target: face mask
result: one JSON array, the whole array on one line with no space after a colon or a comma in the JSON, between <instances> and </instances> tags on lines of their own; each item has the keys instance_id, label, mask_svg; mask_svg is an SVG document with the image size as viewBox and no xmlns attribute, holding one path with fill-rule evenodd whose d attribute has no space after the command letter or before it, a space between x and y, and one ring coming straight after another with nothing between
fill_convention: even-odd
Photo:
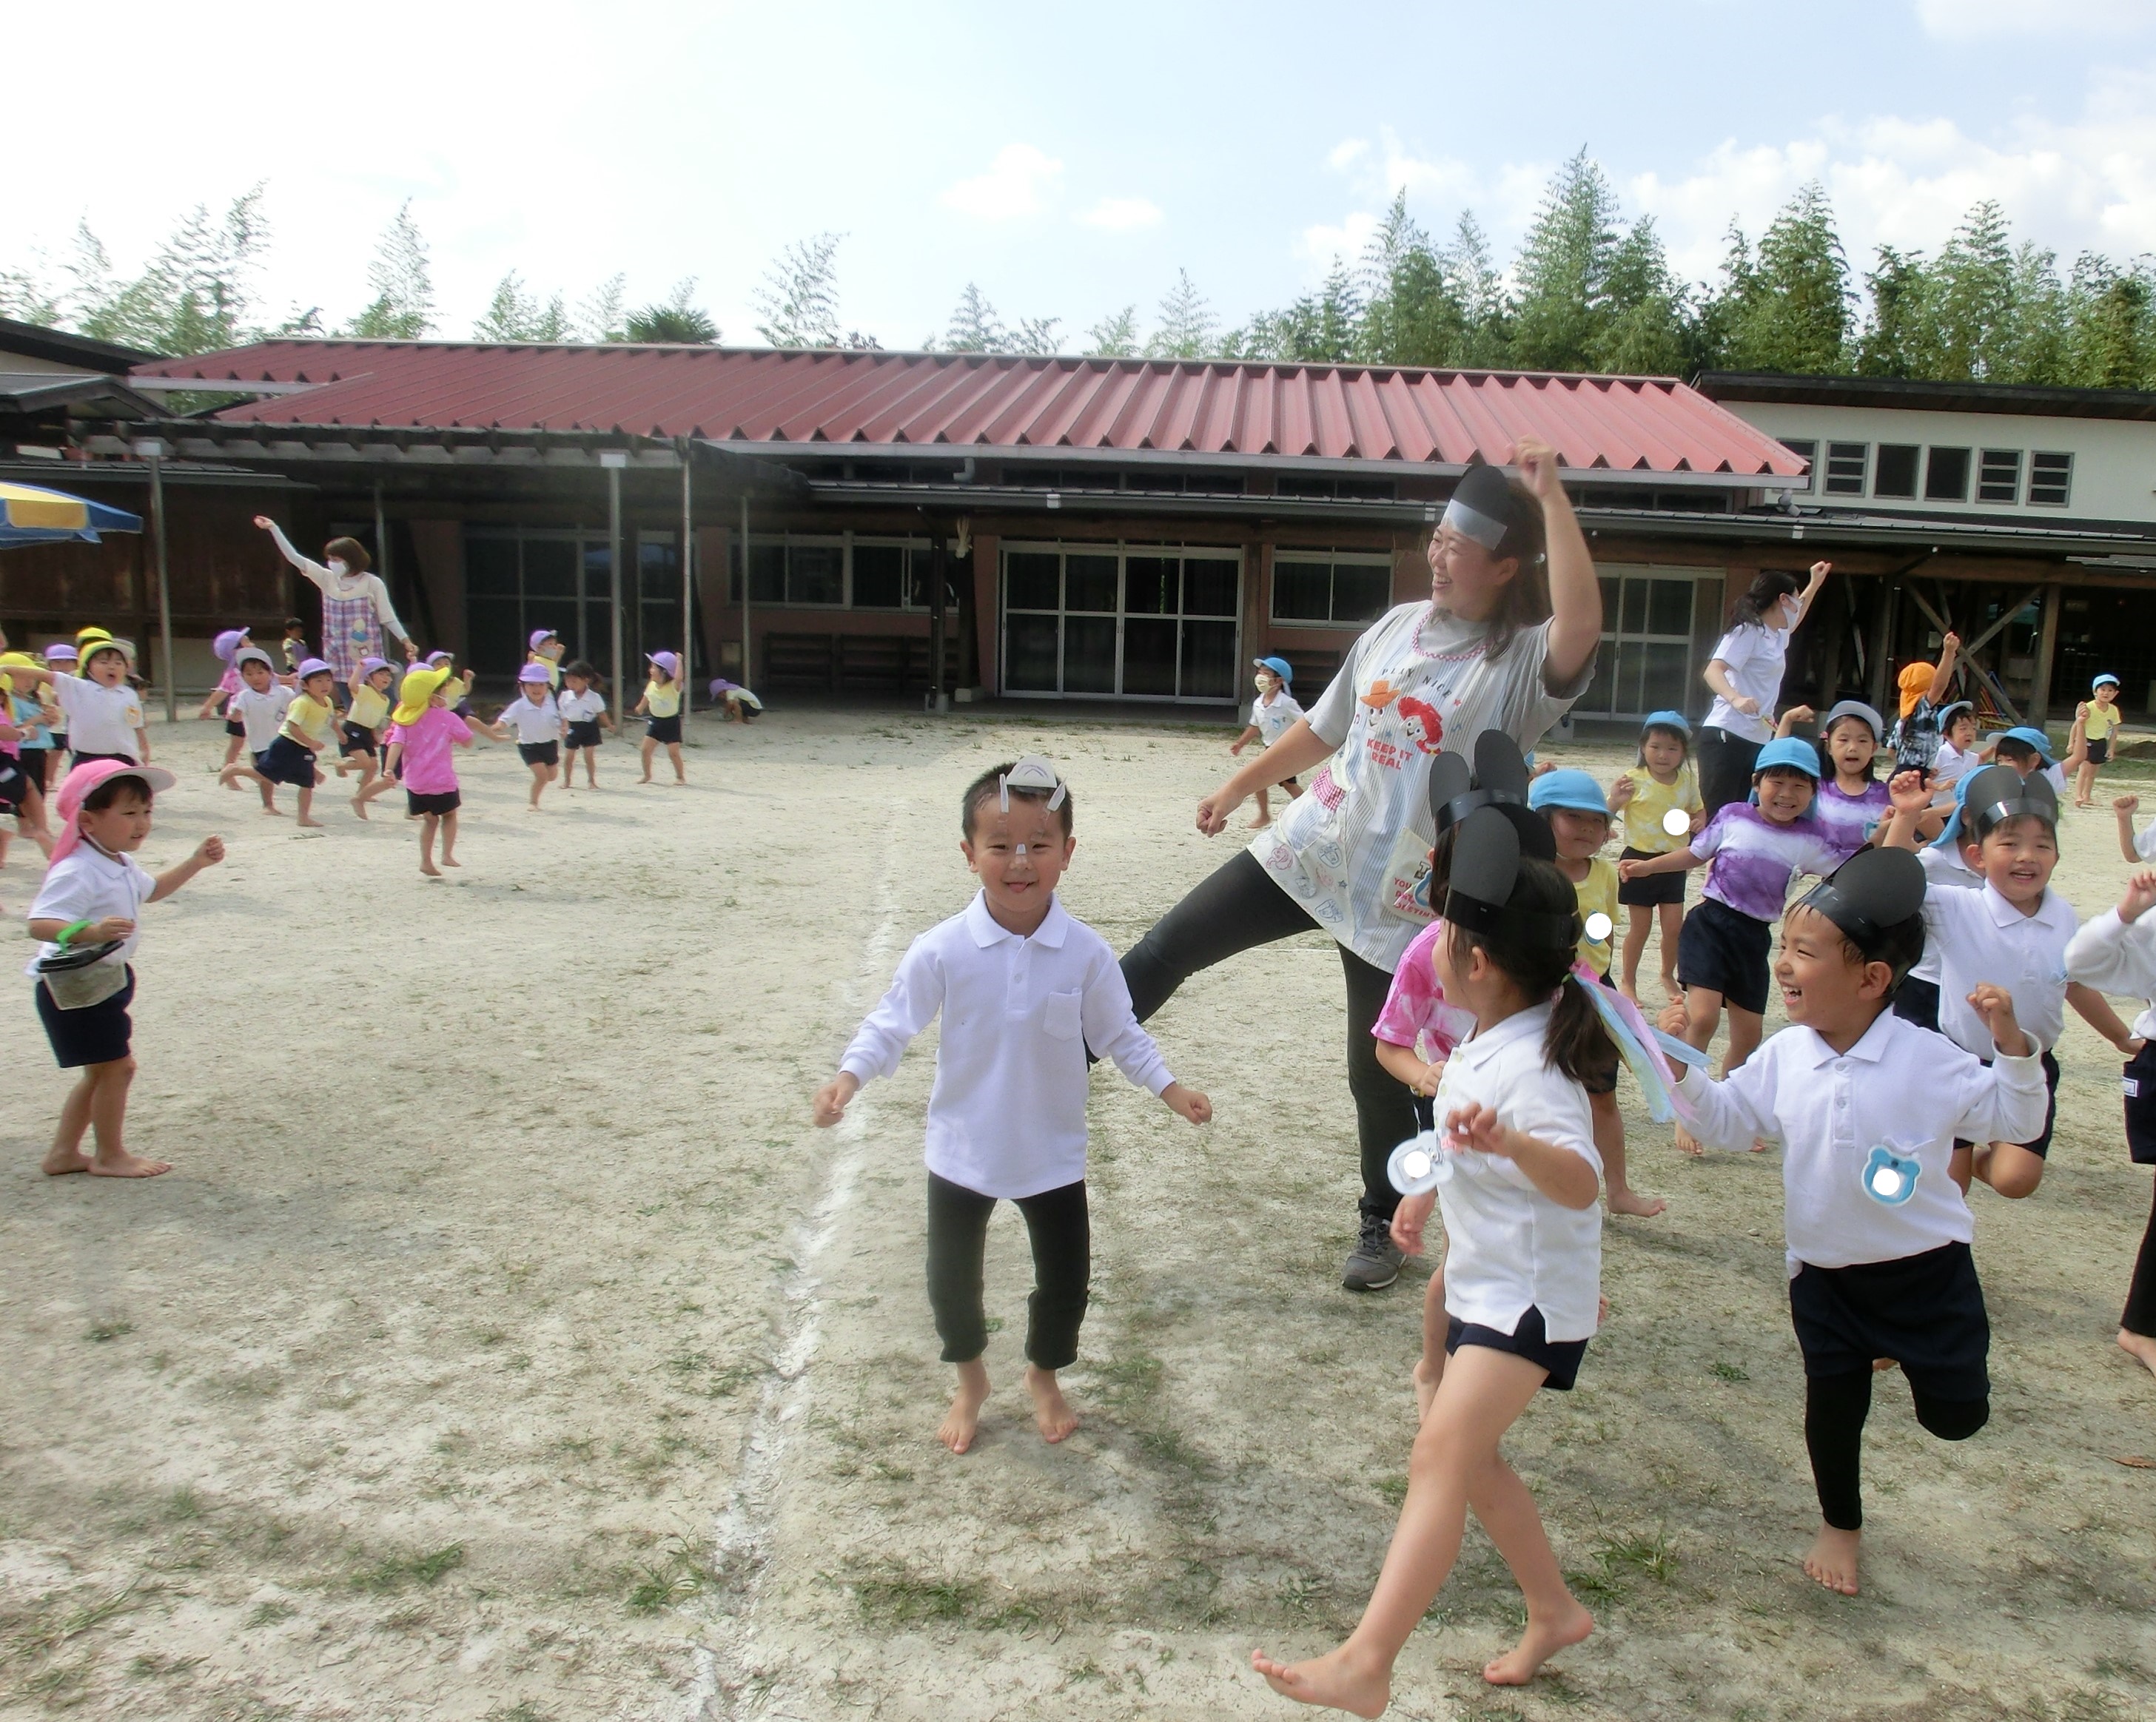
<instances>
[{"instance_id":1,"label":"face mask","mask_svg":"<svg viewBox=\"0 0 2156 1722\"><path fill-rule=\"evenodd\" d=\"M331 573L341 577L348 574L350 571L348 564L341 559L332 559L326 565Z\"/></svg>"}]
</instances>

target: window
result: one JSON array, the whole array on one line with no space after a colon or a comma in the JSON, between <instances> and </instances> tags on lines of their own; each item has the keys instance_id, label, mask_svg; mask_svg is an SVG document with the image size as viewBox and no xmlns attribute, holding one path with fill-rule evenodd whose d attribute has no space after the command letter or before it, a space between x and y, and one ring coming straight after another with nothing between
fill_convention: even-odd
<instances>
[{"instance_id":1,"label":"window","mask_svg":"<svg viewBox=\"0 0 2156 1722\"><path fill-rule=\"evenodd\" d=\"M1944 448L1934 446L1929 448L1924 494L1926 500L1959 501L1967 500L1971 451L1965 448Z\"/></svg>"},{"instance_id":2,"label":"window","mask_svg":"<svg viewBox=\"0 0 2156 1722\"><path fill-rule=\"evenodd\" d=\"M1362 628L1384 613L1392 605L1392 565L1389 556L1285 548L1276 553L1273 570L1271 619L1281 623Z\"/></svg>"},{"instance_id":3,"label":"window","mask_svg":"<svg viewBox=\"0 0 2156 1722\"><path fill-rule=\"evenodd\" d=\"M1917 494L1917 483L1921 448L1916 445L1880 444L1871 494L1877 497L1914 499Z\"/></svg>"},{"instance_id":4,"label":"window","mask_svg":"<svg viewBox=\"0 0 2156 1722\"><path fill-rule=\"evenodd\" d=\"M1027 545L1005 548L1004 686L1006 693L1232 701L1240 681L1238 641L1241 561L1239 553L1172 546Z\"/></svg>"},{"instance_id":5,"label":"window","mask_svg":"<svg viewBox=\"0 0 2156 1722\"><path fill-rule=\"evenodd\" d=\"M1697 706L1693 664L1696 598L1704 592L1711 604L1719 594L1719 582L1712 577L1701 581L1690 571L1610 566L1599 571L1604 607L1604 630L1594 679L1577 710L1614 716L1638 716L1651 710ZM1715 637L1711 631L1704 636L1708 651Z\"/></svg>"},{"instance_id":6,"label":"window","mask_svg":"<svg viewBox=\"0 0 2156 1722\"><path fill-rule=\"evenodd\" d=\"M923 610L930 605L927 589L931 546L917 540L753 536L750 556L751 597L754 605L893 610ZM730 554L729 602L739 603L742 594L741 561L737 546ZM946 572L955 581L957 563L947 558Z\"/></svg>"},{"instance_id":7,"label":"window","mask_svg":"<svg viewBox=\"0 0 2156 1722\"><path fill-rule=\"evenodd\" d=\"M1861 496L1865 493L1869 445L1863 443L1830 442L1828 445L1827 469L1825 488L1827 494Z\"/></svg>"},{"instance_id":8,"label":"window","mask_svg":"<svg viewBox=\"0 0 2156 1722\"><path fill-rule=\"evenodd\" d=\"M2020 500L2021 450L1985 449L1982 453L1978 480L1978 500L1986 502L2013 504Z\"/></svg>"},{"instance_id":9,"label":"window","mask_svg":"<svg viewBox=\"0 0 2156 1722\"><path fill-rule=\"evenodd\" d=\"M508 528L470 530L465 541L467 661L479 674L511 676L525 659L529 633L542 626L560 634L568 658L608 663L612 648L610 544L603 534ZM635 651L636 601L631 582L625 577L624 652Z\"/></svg>"},{"instance_id":10,"label":"window","mask_svg":"<svg viewBox=\"0 0 2156 1722\"><path fill-rule=\"evenodd\" d=\"M2030 505L2065 507L2069 504L2073 456L2071 453L2039 452L2031 454L2028 498Z\"/></svg>"},{"instance_id":11,"label":"window","mask_svg":"<svg viewBox=\"0 0 2156 1722\"><path fill-rule=\"evenodd\" d=\"M1815 439L1799 439L1781 438L1783 446L1804 460L1812 469L1803 484L1794 488L1799 491L1808 491L1816 489L1819 478L1817 469L1818 442Z\"/></svg>"},{"instance_id":12,"label":"window","mask_svg":"<svg viewBox=\"0 0 2156 1722\"><path fill-rule=\"evenodd\" d=\"M1394 479L1325 476L1301 473L1284 473L1277 478L1275 494L1282 497L1361 500L1394 500L1398 489Z\"/></svg>"}]
</instances>

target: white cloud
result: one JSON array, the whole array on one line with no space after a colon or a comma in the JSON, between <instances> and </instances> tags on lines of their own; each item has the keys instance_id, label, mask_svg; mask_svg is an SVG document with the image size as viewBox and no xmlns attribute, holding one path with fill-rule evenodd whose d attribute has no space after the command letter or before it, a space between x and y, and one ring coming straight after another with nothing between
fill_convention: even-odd
<instances>
[{"instance_id":1,"label":"white cloud","mask_svg":"<svg viewBox=\"0 0 2156 1722\"><path fill-rule=\"evenodd\" d=\"M1336 257L1352 264L1360 258L1366 245L1379 224L1379 216L1368 212L1353 212L1338 225L1318 223L1305 228L1296 249L1299 254L1315 266L1315 273L1321 276L1329 270Z\"/></svg>"},{"instance_id":2,"label":"white cloud","mask_svg":"<svg viewBox=\"0 0 2156 1722\"><path fill-rule=\"evenodd\" d=\"M1013 143L1000 150L986 173L952 185L942 193L939 201L946 207L983 220L1000 221L1038 213L1061 173L1063 164L1029 144Z\"/></svg>"},{"instance_id":3,"label":"white cloud","mask_svg":"<svg viewBox=\"0 0 2156 1722\"><path fill-rule=\"evenodd\" d=\"M1158 226L1163 219L1163 212L1149 200L1142 197L1104 197L1093 208L1078 218L1086 224L1115 232Z\"/></svg>"},{"instance_id":4,"label":"white cloud","mask_svg":"<svg viewBox=\"0 0 2156 1722\"><path fill-rule=\"evenodd\" d=\"M1345 171L1368 151L1370 146L1367 139L1348 138L1335 146L1327 156L1328 165L1336 171Z\"/></svg>"},{"instance_id":5,"label":"white cloud","mask_svg":"<svg viewBox=\"0 0 2156 1722\"><path fill-rule=\"evenodd\" d=\"M2024 0L1917 0L1916 13L1922 29L1934 38L1960 42L2015 34L2040 34L2053 38L2066 28L2076 33L2123 33L2143 29L2153 21L2146 0L2074 0L2070 22L2063 18L2061 12Z\"/></svg>"}]
</instances>

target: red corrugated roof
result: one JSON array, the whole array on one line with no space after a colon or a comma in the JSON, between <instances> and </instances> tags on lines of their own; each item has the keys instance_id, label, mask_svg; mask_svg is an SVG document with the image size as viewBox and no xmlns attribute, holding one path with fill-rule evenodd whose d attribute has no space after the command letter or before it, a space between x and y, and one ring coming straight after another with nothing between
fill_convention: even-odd
<instances>
[{"instance_id":1,"label":"red corrugated roof","mask_svg":"<svg viewBox=\"0 0 2156 1722\"><path fill-rule=\"evenodd\" d=\"M604 432L696 437L741 444L919 445L964 449L1162 451L1215 457L1318 457L1459 468L1475 462L1509 463L1518 437L1534 433L1553 443L1568 469L1795 476L1804 464L1780 444L1675 379L1330 366L621 346L571 346L273 340L244 348L140 366L137 374L203 381L311 382L318 387L233 407L218 416L231 423Z\"/></svg>"}]
</instances>

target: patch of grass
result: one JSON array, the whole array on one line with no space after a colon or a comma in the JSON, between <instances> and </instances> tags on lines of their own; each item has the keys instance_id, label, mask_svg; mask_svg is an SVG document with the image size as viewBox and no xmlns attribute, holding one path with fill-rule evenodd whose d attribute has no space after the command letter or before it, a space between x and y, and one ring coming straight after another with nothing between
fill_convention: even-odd
<instances>
[{"instance_id":1,"label":"patch of grass","mask_svg":"<svg viewBox=\"0 0 2156 1722\"><path fill-rule=\"evenodd\" d=\"M1599 1538L1592 1553L1604 1575L1614 1578L1625 1568L1665 1586L1674 1579L1680 1561L1671 1545L1666 1528L1659 1528L1651 1536L1640 1533Z\"/></svg>"},{"instance_id":2,"label":"patch of grass","mask_svg":"<svg viewBox=\"0 0 2156 1722\"><path fill-rule=\"evenodd\" d=\"M134 1323L124 1317L94 1324L86 1330L86 1338L92 1342L105 1342L131 1334L135 1330Z\"/></svg>"},{"instance_id":3,"label":"patch of grass","mask_svg":"<svg viewBox=\"0 0 2156 1722\"><path fill-rule=\"evenodd\" d=\"M1709 1373L1722 1381L1734 1383L1748 1382L1751 1379L1748 1371L1738 1365L1722 1361L1717 1361L1709 1366Z\"/></svg>"},{"instance_id":4,"label":"patch of grass","mask_svg":"<svg viewBox=\"0 0 2156 1722\"><path fill-rule=\"evenodd\" d=\"M858 1578L851 1581L856 1604L864 1619L873 1626L892 1627L927 1622L958 1622L976 1613L982 1601L983 1586L979 1581L929 1579L901 1571L882 1576Z\"/></svg>"},{"instance_id":5,"label":"patch of grass","mask_svg":"<svg viewBox=\"0 0 2156 1722\"><path fill-rule=\"evenodd\" d=\"M387 1594L414 1584L430 1587L447 1573L463 1566L466 1557L465 1545L458 1541L430 1552L387 1557L355 1574L351 1581L352 1588L371 1594Z\"/></svg>"},{"instance_id":6,"label":"patch of grass","mask_svg":"<svg viewBox=\"0 0 2156 1722\"><path fill-rule=\"evenodd\" d=\"M675 1605L717 1583L718 1576L689 1538L678 1535L665 1540L658 1559L632 1566L634 1576L625 1602L632 1612L646 1615Z\"/></svg>"},{"instance_id":7,"label":"patch of grass","mask_svg":"<svg viewBox=\"0 0 2156 1722\"><path fill-rule=\"evenodd\" d=\"M249 1629L275 1626L296 1615L298 1611L293 1605L280 1600L270 1600L259 1604L253 1610L244 1624Z\"/></svg>"},{"instance_id":8,"label":"patch of grass","mask_svg":"<svg viewBox=\"0 0 2156 1722\"><path fill-rule=\"evenodd\" d=\"M523 1699L512 1705L497 1705L485 1713L483 1722L553 1722L554 1713L542 1709L531 1700Z\"/></svg>"},{"instance_id":9,"label":"patch of grass","mask_svg":"<svg viewBox=\"0 0 2156 1722\"><path fill-rule=\"evenodd\" d=\"M154 1653L137 1655L129 1663L126 1672L133 1678L159 1678L190 1675L196 1668L207 1660L206 1657L172 1658Z\"/></svg>"},{"instance_id":10,"label":"patch of grass","mask_svg":"<svg viewBox=\"0 0 2156 1722\"><path fill-rule=\"evenodd\" d=\"M183 1486L167 1496L163 1515L170 1520L183 1522L201 1519L205 1508L193 1488Z\"/></svg>"}]
</instances>

